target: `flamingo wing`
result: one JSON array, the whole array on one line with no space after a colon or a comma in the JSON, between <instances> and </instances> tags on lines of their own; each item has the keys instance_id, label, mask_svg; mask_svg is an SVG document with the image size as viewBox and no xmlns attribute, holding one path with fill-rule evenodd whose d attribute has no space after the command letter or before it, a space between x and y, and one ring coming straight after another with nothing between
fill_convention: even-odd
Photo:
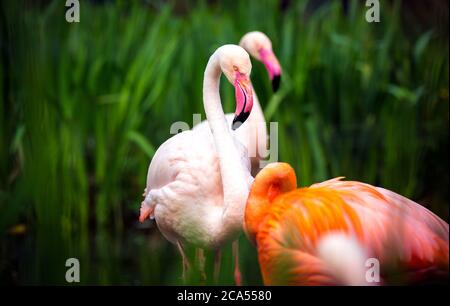
<instances>
[{"instance_id":1,"label":"flamingo wing","mask_svg":"<svg viewBox=\"0 0 450 306\"><path fill-rule=\"evenodd\" d=\"M170 138L159 147L150 164L147 176L147 186L144 194L145 198L141 205L141 221L147 217L154 217L159 229L166 238L173 243L182 242L187 242L203 247L216 246L216 233L219 229L223 211L223 190L220 172L219 160L211 133L209 129L192 131L185 131ZM235 145L244 168L250 170L250 162L244 146L235 140ZM248 173L247 183L251 185L252 179Z\"/></svg>"},{"instance_id":2,"label":"flamingo wing","mask_svg":"<svg viewBox=\"0 0 450 306\"><path fill-rule=\"evenodd\" d=\"M259 228L256 238L260 263L265 284L274 285L331 285L340 283L339 278L328 263L318 253L319 242L330 234L344 232L356 237L362 237L362 227L353 209L334 193L326 190L318 190L303 188L279 196L274 200L263 221Z\"/></svg>"},{"instance_id":3,"label":"flamingo wing","mask_svg":"<svg viewBox=\"0 0 450 306\"><path fill-rule=\"evenodd\" d=\"M374 258L379 260L382 272L395 267L407 272L412 276L427 274L430 270L448 272L448 224L420 205L393 192L359 182L345 181L338 178L304 188L298 189L278 196L271 205L256 236L259 257L264 279L266 284L311 285L320 284L324 285L340 283L346 277L344 269L340 269L341 275L337 274L332 262L346 263L345 257L353 257L359 254L367 259ZM350 239L358 240L358 246L353 250L343 247L335 249L334 254L321 254L319 248L320 243L326 236L341 233Z\"/></svg>"},{"instance_id":4,"label":"flamingo wing","mask_svg":"<svg viewBox=\"0 0 450 306\"><path fill-rule=\"evenodd\" d=\"M419 267L423 267L443 261L448 262L448 247L449 231L448 224L424 207L394 192L367 184L353 181L343 181L338 178L318 184L314 184L311 188L320 190L324 188L332 190L344 200L357 214L363 226L365 245L369 246L373 254L378 256L384 261L387 257L396 259L402 263ZM394 248L389 251L385 248Z\"/></svg>"},{"instance_id":5,"label":"flamingo wing","mask_svg":"<svg viewBox=\"0 0 450 306\"><path fill-rule=\"evenodd\" d=\"M145 197L140 210L149 208L161 232L171 243L186 242L202 245L210 243L211 236L203 230L210 227L204 224L213 221L213 216L220 216L223 200L223 193L219 168L219 162L211 139L190 131L185 131L170 138L159 147L152 160L148 171Z\"/></svg>"}]
</instances>

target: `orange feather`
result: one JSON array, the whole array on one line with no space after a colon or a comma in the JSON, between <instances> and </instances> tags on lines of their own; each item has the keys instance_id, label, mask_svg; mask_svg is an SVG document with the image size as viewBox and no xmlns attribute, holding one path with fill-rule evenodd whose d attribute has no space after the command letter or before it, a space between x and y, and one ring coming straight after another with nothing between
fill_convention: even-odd
<instances>
[{"instance_id":1,"label":"orange feather","mask_svg":"<svg viewBox=\"0 0 450 306\"><path fill-rule=\"evenodd\" d=\"M249 239L256 244L264 282L268 285L322 285L341 284L343 278L336 274L326 261L318 255L318 242L329 234L338 233L356 241L368 258L379 259L382 277L393 271L401 271L404 281L419 281L431 275L442 274L448 277L448 251L449 231L448 224L422 206L391 191L359 182L347 181L338 178L313 185L309 187L296 189L296 178L294 170L286 163L275 163L267 166L257 175L251 188L245 212L244 229ZM344 257L347 250L342 250Z\"/></svg>"}]
</instances>

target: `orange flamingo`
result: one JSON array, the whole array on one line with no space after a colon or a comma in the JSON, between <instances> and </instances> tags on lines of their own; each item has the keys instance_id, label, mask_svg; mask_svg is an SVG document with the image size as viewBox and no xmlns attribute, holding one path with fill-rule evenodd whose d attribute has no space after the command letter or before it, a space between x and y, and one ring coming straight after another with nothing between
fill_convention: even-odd
<instances>
[{"instance_id":1,"label":"orange flamingo","mask_svg":"<svg viewBox=\"0 0 450 306\"><path fill-rule=\"evenodd\" d=\"M296 175L291 166L285 163L273 163L265 167L256 177L250 191L245 212L244 228L248 238L256 245L264 283L268 285L333 285L340 284L357 285L386 284L391 280L412 283L441 279L448 280L449 258L449 227L447 223L422 206L389 190L354 181L343 181L341 177L333 179L304 188L297 188ZM366 276L368 270L367 259L377 259L381 277L379 283L371 283Z\"/></svg>"}]
</instances>

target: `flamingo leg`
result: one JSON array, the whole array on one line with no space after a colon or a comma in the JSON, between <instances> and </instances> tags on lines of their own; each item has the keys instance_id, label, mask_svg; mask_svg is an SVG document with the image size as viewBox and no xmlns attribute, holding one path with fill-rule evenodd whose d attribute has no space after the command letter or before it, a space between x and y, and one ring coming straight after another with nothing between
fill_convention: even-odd
<instances>
[{"instance_id":1,"label":"flamingo leg","mask_svg":"<svg viewBox=\"0 0 450 306\"><path fill-rule=\"evenodd\" d=\"M205 282L206 278L205 267L205 261L204 250L200 248L199 248L197 249L196 250L196 255L199 267L201 282Z\"/></svg>"},{"instance_id":2,"label":"flamingo leg","mask_svg":"<svg viewBox=\"0 0 450 306\"><path fill-rule=\"evenodd\" d=\"M183 247L179 241L177 241L177 246L182 258L182 268L183 266L182 277L183 283L186 284L187 278L186 280L187 273L190 268L189 262L187 257L184 251Z\"/></svg>"},{"instance_id":3,"label":"flamingo leg","mask_svg":"<svg viewBox=\"0 0 450 306\"><path fill-rule=\"evenodd\" d=\"M232 250L234 261L234 275L235 283L237 286L241 286L242 285L241 280L241 273L239 267L239 241L237 240L232 243Z\"/></svg>"},{"instance_id":4,"label":"flamingo leg","mask_svg":"<svg viewBox=\"0 0 450 306\"><path fill-rule=\"evenodd\" d=\"M217 284L219 280L220 269L221 259L221 252L220 250L216 250L214 258L214 280L215 284Z\"/></svg>"}]
</instances>

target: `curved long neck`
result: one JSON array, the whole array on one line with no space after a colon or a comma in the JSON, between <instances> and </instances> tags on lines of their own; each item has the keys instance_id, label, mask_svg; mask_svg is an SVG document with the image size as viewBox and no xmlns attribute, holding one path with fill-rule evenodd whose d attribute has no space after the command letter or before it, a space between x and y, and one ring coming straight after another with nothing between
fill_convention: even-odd
<instances>
[{"instance_id":1,"label":"curved long neck","mask_svg":"<svg viewBox=\"0 0 450 306\"><path fill-rule=\"evenodd\" d=\"M222 217L222 227L221 232L225 235L234 234L242 228L244 210L249 190L247 178L248 172L241 163L241 159L236 148L222 108L219 89L221 70L219 63L219 56L216 52L211 57L207 65L204 76L203 93L204 106L207 120L211 130L220 162L220 168L223 187L224 199L224 209Z\"/></svg>"},{"instance_id":2,"label":"curved long neck","mask_svg":"<svg viewBox=\"0 0 450 306\"><path fill-rule=\"evenodd\" d=\"M265 159L269 157L268 146L267 124L265 121L264 114L260 104L255 90L253 90L253 106L252 110L248 119L247 119L250 130L249 131L249 140L254 142L255 146L250 146L252 155L251 154L252 175L254 176L258 173L261 168L261 160Z\"/></svg>"},{"instance_id":3,"label":"curved long neck","mask_svg":"<svg viewBox=\"0 0 450 306\"><path fill-rule=\"evenodd\" d=\"M265 122L264 114L255 90L253 90L253 105L252 110L248 119L254 122L260 123L261 122Z\"/></svg>"}]
</instances>

